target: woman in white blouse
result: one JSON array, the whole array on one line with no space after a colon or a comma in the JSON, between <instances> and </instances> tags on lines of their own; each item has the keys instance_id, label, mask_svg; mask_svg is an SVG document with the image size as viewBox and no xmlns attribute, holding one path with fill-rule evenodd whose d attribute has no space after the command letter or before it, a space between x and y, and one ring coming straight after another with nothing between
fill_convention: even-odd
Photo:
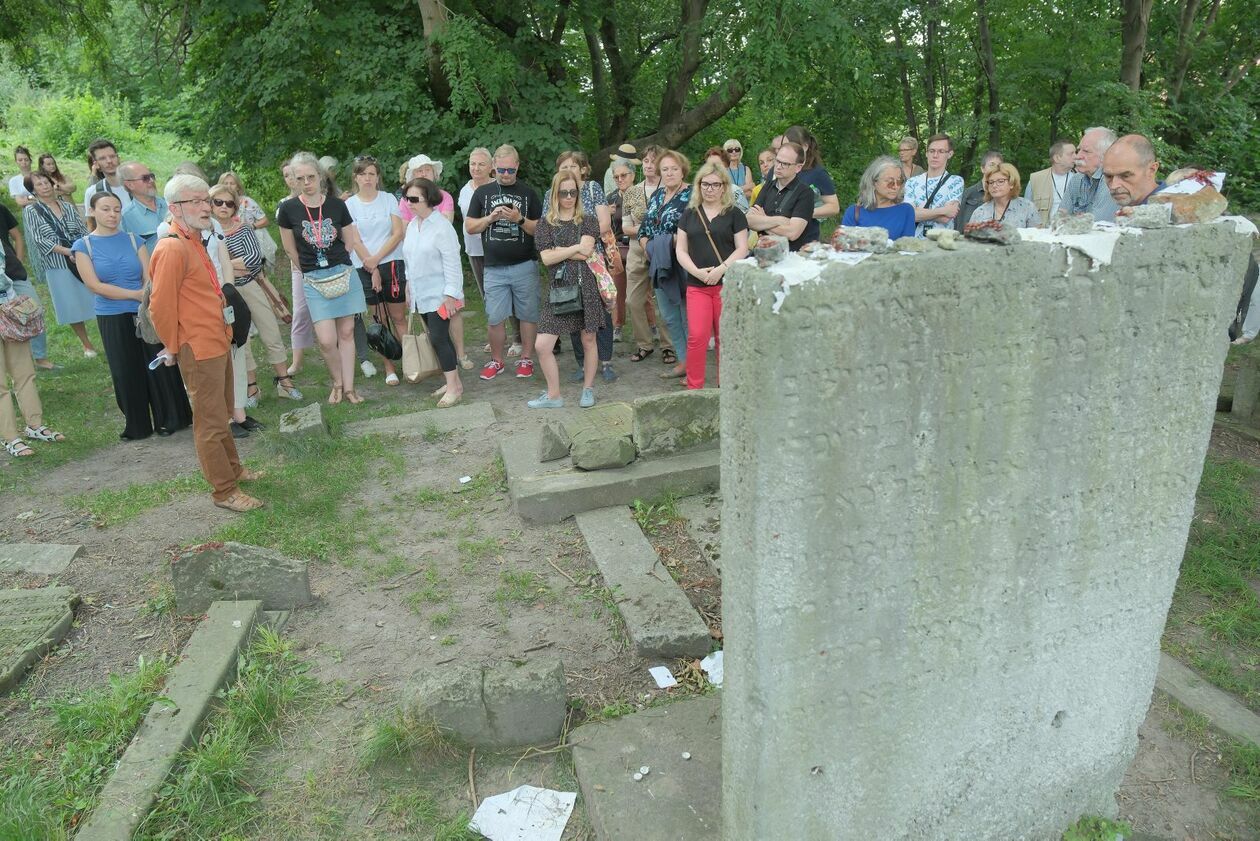
<instances>
[{"instance_id":1,"label":"woman in white blouse","mask_svg":"<svg viewBox=\"0 0 1260 841\"><path fill-rule=\"evenodd\" d=\"M460 244L452 223L434 209L443 201L440 189L430 179L416 178L407 183L403 195L415 218L408 224L402 250L407 282L408 311L421 314L425 321L432 344L443 370L447 382L433 393L442 397L437 406L444 409L458 404L462 398L463 386L458 374L458 359L450 331L451 318L464 306L463 277L460 259Z\"/></svg>"}]
</instances>

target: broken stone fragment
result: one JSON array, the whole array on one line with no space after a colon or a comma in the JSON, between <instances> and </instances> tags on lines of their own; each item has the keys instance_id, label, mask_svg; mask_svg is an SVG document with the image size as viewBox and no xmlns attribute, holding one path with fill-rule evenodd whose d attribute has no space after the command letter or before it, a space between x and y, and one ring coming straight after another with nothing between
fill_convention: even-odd
<instances>
[{"instance_id":1,"label":"broken stone fragment","mask_svg":"<svg viewBox=\"0 0 1260 841\"><path fill-rule=\"evenodd\" d=\"M912 236L902 236L892 242L893 250L907 252L926 252L928 249L928 243L923 239Z\"/></svg>"},{"instance_id":2,"label":"broken stone fragment","mask_svg":"<svg viewBox=\"0 0 1260 841\"><path fill-rule=\"evenodd\" d=\"M788 241L783 237L765 234L760 234L752 251L759 267L765 268L784 259L789 250Z\"/></svg>"},{"instance_id":3,"label":"broken stone fragment","mask_svg":"<svg viewBox=\"0 0 1260 841\"><path fill-rule=\"evenodd\" d=\"M1074 215L1061 214L1051 219L1051 228L1054 233L1067 235L1084 234L1092 232L1095 219L1093 214L1088 212Z\"/></svg>"},{"instance_id":4,"label":"broken stone fragment","mask_svg":"<svg viewBox=\"0 0 1260 841\"><path fill-rule=\"evenodd\" d=\"M883 253L888 248L888 231L881 227L840 226L834 232L832 238L832 246L839 251Z\"/></svg>"},{"instance_id":5,"label":"broken stone fragment","mask_svg":"<svg viewBox=\"0 0 1260 841\"><path fill-rule=\"evenodd\" d=\"M329 436L329 431L322 414L320 403L313 403L304 407L284 413L279 420L279 429L282 434L292 434L297 435L314 434L320 436Z\"/></svg>"},{"instance_id":6,"label":"broken stone fragment","mask_svg":"<svg viewBox=\"0 0 1260 841\"><path fill-rule=\"evenodd\" d=\"M570 452L574 466L583 470L596 470L623 467L636 459L637 452L630 435L592 427L587 427L577 432L572 441Z\"/></svg>"},{"instance_id":7,"label":"broken stone fragment","mask_svg":"<svg viewBox=\"0 0 1260 841\"><path fill-rule=\"evenodd\" d=\"M1157 193L1149 198L1151 203L1171 204L1172 221L1176 224L1187 224L1208 222L1222 215L1227 208L1228 202L1213 186L1207 185L1194 194L1173 194Z\"/></svg>"},{"instance_id":8,"label":"broken stone fragment","mask_svg":"<svg viewBox=\"0 0 1260 841\"><path fill-rule=\"evenodd\" d=\"M957 250L957 245L956 241L957 233L953 228L929 228L926 232L927 239L935 241L940 249L949 250Z\"/></svg>"},{"instance_id":9,"label":"broken stone fragment","mask_svg":"<svg viewBox=\"0 0 1260 841\"><path fill-rule=\"evenodd\" d=\"M569 455L571 443L571 438L562 423L550 422L543 426L540 438L540 451L539 458L540 462L547 462L562 458Z\"/></svg>"},{"instance_id":10,"label":"broken stone fragment","mask_svg":"<svg viewBox=\"0 0 1260 841\"><path fill-rule=\"evenodd\" d=\"M1017 230L1010 224L996 220L974 222L967 224L964 229L964 236L975 241L988 242L1004 245L1019 241Z\"/></svg>"},{"instance_id":11,"label":"broken stone fragment","mask_svg":"<svg viewBox=\"0 0 1260 841\"><path fill-rule=\"evenodd\" d=\"M1167 228L1171 220L1171 205L1164 203L1155 203L1153 204L1139 205L1128 208L1129 212L1123 215L1117 214L1117 223L1124 226L1145 229Z\"/></svg>"}]
</instances>

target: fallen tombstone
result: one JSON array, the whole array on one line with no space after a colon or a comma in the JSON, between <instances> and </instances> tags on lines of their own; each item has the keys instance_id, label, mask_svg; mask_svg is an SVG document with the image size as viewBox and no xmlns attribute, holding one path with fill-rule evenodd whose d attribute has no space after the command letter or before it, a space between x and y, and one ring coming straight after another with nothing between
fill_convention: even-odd
<instances>
[{"instance_id":1,"label":"fallen tombstone","mask_svg":"<svg viewBox=\"0 0 1260 841\"><path fill-rule=\"evenodd\" d=\"M550 422L543 425L540 435L539 461L544 463L566 457L570 453L571 440L563 424L555 422Z\"/></svg>"},{"instance_id":2,"label":"fallen tombstone","mask_svg":"<svg viewBox=\"0 0 1260 841\"><path fill-rule=\"evenodd\" d=\"M6 693L18 682L29 667L61 640L73 624L73 609L78 603L78 598L69 588L57 586L26 590L0 590L0 694Z\"/></svg>"},{"instance_id":3,"label":"fallen tombstone","mask_svg":"<svg viewBox=\"0 0 1260 841\"><path fill-rule=\"evenodd\" d=\"M0 545L0 572L11 571L21 571L29 574L54 575L64 571L75 558L82 554L83 545L72 545L37 543L16 543Z\"/></svg>"},{"instance_id":4,"label":"fallen tombstone","mask_svg":"<svg viewBox=\"0 0 1260 841\"><path fill-rule=\"evenodd\" d=\"M572 441L569 453L574 467L588 471L623 467L634 461L636 457L635 445L629 435L588 427L578 431Z\"/></svg>"},{"instance_id":5,"label":"fallen tombstone","mask_svg":"<svg viewBox=\"0 0 1260 841\"><path fill-rule=\"evenodd\" d=\"M521 665L508 663L492 666L457 665L435 673L420 671L404 692L406 708L420 720L432 720L443 734L463 744L496 749L554 742L560 736L566 716L567 698L563 666L558 658L540 658Z\"/></svg>"},{"instance_id":6,"label":"fallen tombstone","mask_svg":"<svg viewBox=\"0 0 1260 841\"><path fill-rule=\"evenodd\" d=\"M691 448L713 444L718 441L720 422L720 389L710 388L664 393L636 399L633 404L633 440L641 458L667 455Z\"/></svg>"},{"instance_id":7,"label":"fallen tombstone","mask_svg":"<svg viewBox=\"0 0 1260 841\"><path fill-rule=\"evenodd\" d=\"M281 433L295 435L304 435L311 434L327 436L329 432L327 424L322 415L321 404L313 403L306 406L284 413L279 420L279 429Z\"/></svg>"},{"instance_id":8,"label":"fallen tombstone","mask_svg":"<svg viewBox=\"0 0 1260 841\"><path fill-rule=\"evenodd\" d=\"M231 601L260 600L264 610L276 611L288 610L314 602L310 587L306 561L290 558L268 549L240 543L207 543L193 548L178 556L170 566L177 608L183 615L202 613L215 601Z\"/></svg>"}]
</instances>

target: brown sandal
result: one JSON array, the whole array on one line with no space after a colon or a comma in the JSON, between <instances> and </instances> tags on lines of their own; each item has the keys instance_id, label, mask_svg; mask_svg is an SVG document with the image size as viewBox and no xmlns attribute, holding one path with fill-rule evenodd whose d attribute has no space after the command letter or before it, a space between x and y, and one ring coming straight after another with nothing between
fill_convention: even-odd
<instances>
[{"instance_id":1,"label":"brown sandal","mask_svg":"<svg viewBox=\"0 0 1260 841\"><path fill-rule=\"evenodd\" d=\"M223 500L215 500L214 504L218 507L238 513L246 513L263 507L263 502L240 491Z\"/></svg>"},{"instance_id":2,"label":"brown sandal","mask_svg":"<svg viewBox=\"0 0 1260 841\"><path fill-rule=\"evenodd\" d=\"M343 398L343 388L339 385L333 386L327 401L329 405L337 405L341 403Z\"/></svg>"},{"instance_id":3,"label":"brown sandal","mask_svg":"<svg viewBox=\"0 0 1260 841\"><path fill-rule=\"evenodd\" d=\"M266 475L265 471L257 470L253 470L242 466L240 473L237 478L237 482L246 481L255 481L261 479Z\"/></svg>"},{"instance_id":4,"label":"brown sandal","mask_svg":"<svg viewBox=\"0 0 1260 841\"><path fill-rule=\"evenodd\" d=\"M359 395L353 390L345 391L344 395L347 402L353 405L358 405L364 403L364 398Z\"/></svg>"}]
</instances>

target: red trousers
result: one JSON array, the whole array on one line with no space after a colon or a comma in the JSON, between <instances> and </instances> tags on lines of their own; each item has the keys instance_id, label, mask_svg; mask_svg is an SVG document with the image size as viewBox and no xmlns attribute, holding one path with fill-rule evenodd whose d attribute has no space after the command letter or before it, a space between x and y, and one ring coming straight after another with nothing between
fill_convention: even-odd
<instances>
[{"instance_id":1,"label":"red trousers","mask_svg":"<svg viewBox=\"0 0 1260 841\"><path fill-rule=\"evenodd\" d=\"M715 338L715 360L720 364L720 348L719 325L722 307L721 297L722 285L700 287L692 286L686 287L686 311L688 331L686 366L686 384L689 389L700 389L704 387L708 345L710 338Z\"/></svg>"}]
</instances>

